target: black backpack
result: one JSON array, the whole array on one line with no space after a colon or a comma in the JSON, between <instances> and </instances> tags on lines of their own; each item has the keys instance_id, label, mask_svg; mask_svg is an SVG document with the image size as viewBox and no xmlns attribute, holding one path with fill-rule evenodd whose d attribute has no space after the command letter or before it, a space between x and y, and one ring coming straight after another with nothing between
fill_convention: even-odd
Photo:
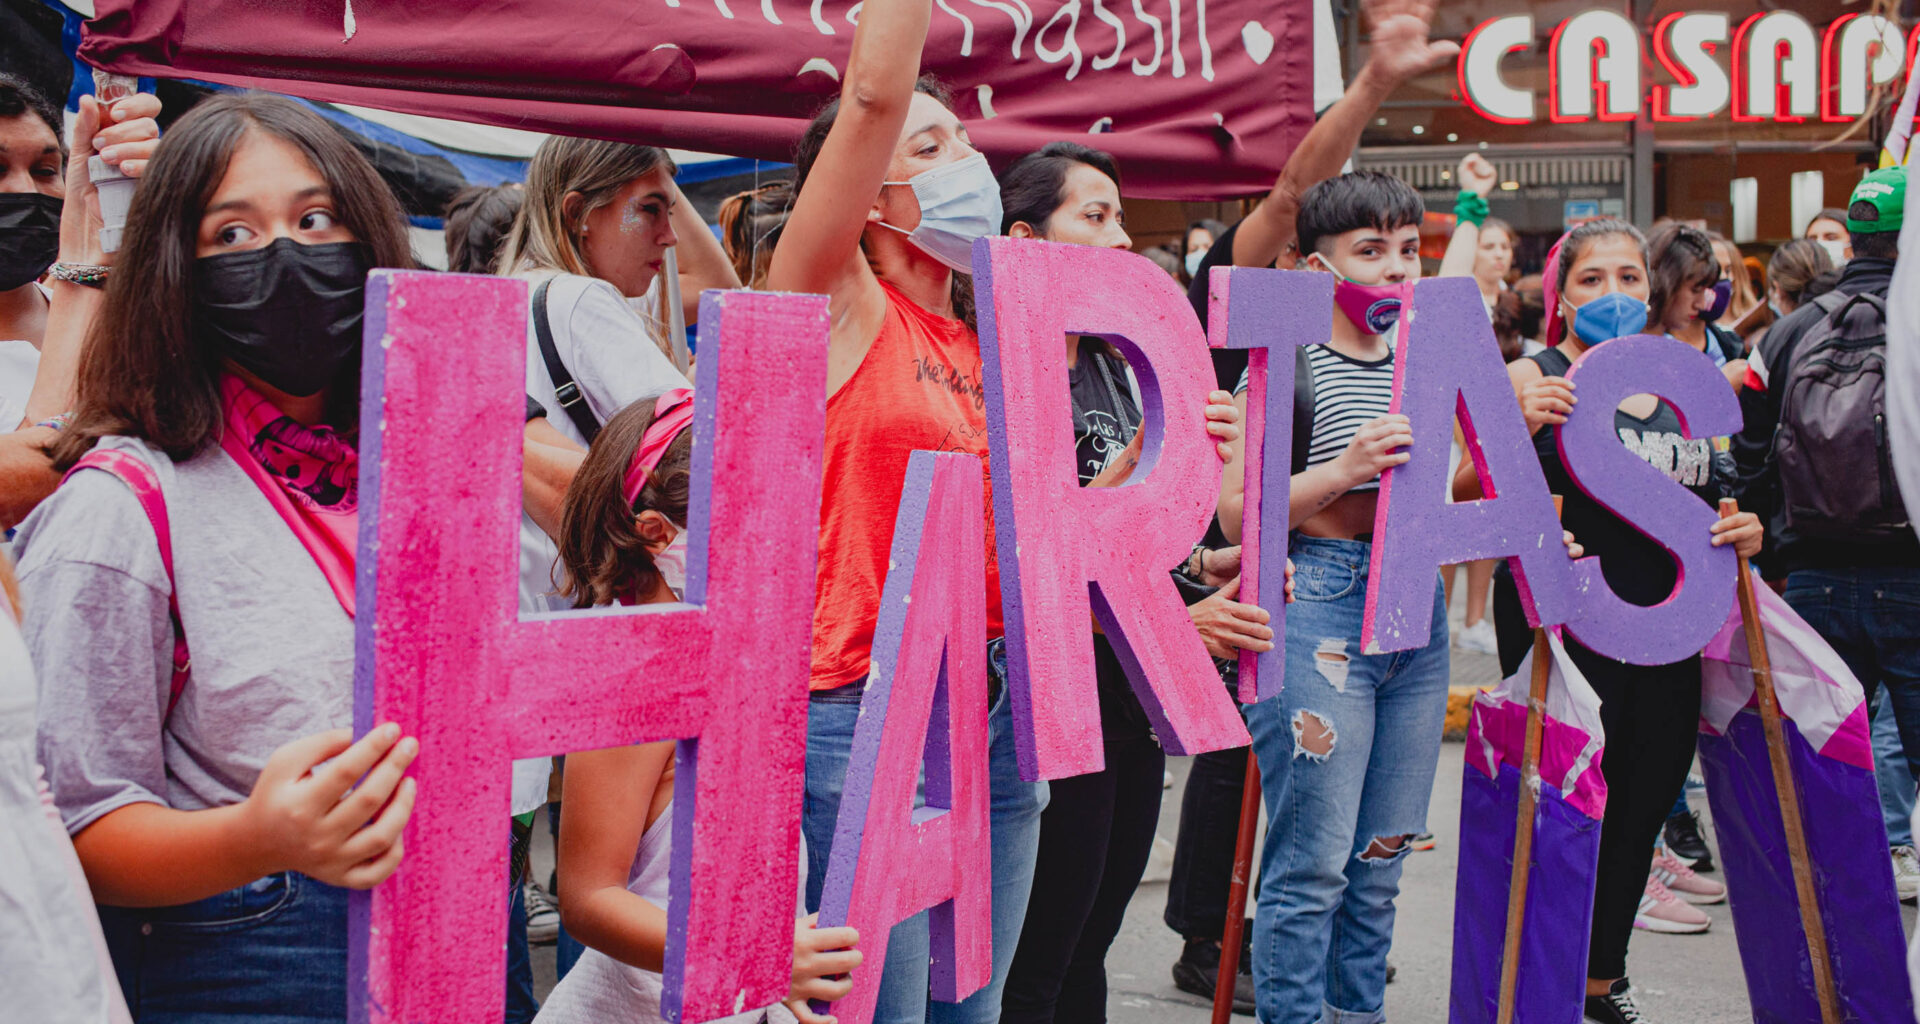
<instances>
[{"instance_id":1,"label":"black backpack","mask_svg":"<svg viewBox=\"0 0 1920 1024\"><path fill-rule=\"evenodd\" d=\"M1813 300L1822 315L1801 337L1781 377L1781 412L1771 451L1780 479L1783 527L1799 538L1859 542L1910 537L1909 518L1894 477L1886 418L1886 306L1883 298L1865 293L1849 296L1831 291Z\"/></svg>"}]
</instances>

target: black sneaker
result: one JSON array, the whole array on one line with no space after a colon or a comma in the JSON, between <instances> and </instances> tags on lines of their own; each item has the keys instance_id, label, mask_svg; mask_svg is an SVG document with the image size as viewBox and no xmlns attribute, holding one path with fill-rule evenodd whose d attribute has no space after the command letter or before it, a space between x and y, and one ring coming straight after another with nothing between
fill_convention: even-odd
<instances>
[{"instance_id":1,"label":"black sneaker","mask_svg":"<svg viewBox=\"0 0 1920 1024\"><path fill-rule=\"evenodd\" d=\"M1715 868L1710 849L1701 834L1697 812L1688 811L1670 816L1666 821L1663 829L1665 842L1670 851L1688 863L1693 870L1704 873L1713 872Z\"/></svg>"},{"instance_id":2,"label":"black sneaker","mask_svg":"<svg viewBox=\"0 0 1920 1024\"><path fill-rule=\"evenodd\" d=\"M1208 939L1187 939L1181 956L1172 967L1172 975L1176 989L1212 1001L1214 994L1221 953L1219 941ZM1254 993L1249 958L1243 955L1235 982L1233 997L1233 1009L1236 1014L1253 1015L1255 1011Z\"/></svg>"},{"instance_id":3,"label":"black sneaker","mask_svg":"<svg viewBox=\"0 0 1920 1024\"><path fill-rule=\"evenodd\" d=\"M1650 1019L1644 1016L1632 999L1628 979L1622 978L1614 982L1606 996L1589 995L1585 998L1583 1014L1585 1021L1600 1024L1651 1024Z\"/></svg>"}]
</instances>

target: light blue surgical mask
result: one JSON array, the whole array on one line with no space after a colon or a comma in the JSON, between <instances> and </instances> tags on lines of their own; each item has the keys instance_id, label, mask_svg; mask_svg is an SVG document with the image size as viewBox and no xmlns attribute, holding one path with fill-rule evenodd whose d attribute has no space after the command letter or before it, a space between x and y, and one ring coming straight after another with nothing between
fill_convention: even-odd
<instances>
[{"instance_id":1,"label":"light blue surgical mask","mask_svg":"<svg viewBox=\"0 0 1920 1024\"><path fill-rule=\"evenodd\" d=\"M1648 308L1644 301L1621 292L1609 292L1575 308L1572 326L1573 333L1586 345L1591 346L1641 332L1647 326Z\"/></svg>"},{"instance_id":2,"label":"light blue surgical mask","mask_svg":"<svg viewBox=\"0 0 1920 1024\"><path fill-rule=\"evenodd\" d=\"M922 219L911 232L881 221L884 226L906 235L912 244L956 272L971 273L971 249L975 240L999 232L1003 213L998 184L983 154L975 155L916 174L908 182L890 181L882 185L911 187L919 206Z\"/></svg>"},{"instance_id":3,"label":"light blue surgical mask","mask_svg":"<svg viewBox=\"0 0 1920 1024\"><path fill-rule=\"evenodd\" d=\"M1203 249L1194 251L1189 251L1184 258L1186 271L1189 277L1196 275L1205 257L1207 250Z\"/></svg>"}]
</instances>

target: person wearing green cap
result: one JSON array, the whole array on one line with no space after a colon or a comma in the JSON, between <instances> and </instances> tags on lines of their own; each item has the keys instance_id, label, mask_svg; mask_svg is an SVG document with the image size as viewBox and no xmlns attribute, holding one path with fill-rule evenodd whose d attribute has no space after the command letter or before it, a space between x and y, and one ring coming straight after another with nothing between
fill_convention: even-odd
<instances>
[{"instance_id":1,"label":"person wearing green cap","mask_svg":"<svg viewBox=\"0 0 1920 1024\"><path fill-rule=\"evenodd\" d=\"M1855 187L1845 215L1854 254L1833 291L1807 303L1776 324L1751 356L1742 404L1746 427L1732 446L1741 471L1737 494L1743 508L1766 517L1773 546L1759 562L1769 581L1785 580L1784 598L1842 657L1864 685L1869 709L1879 708L1878 690L1885 685L1910 776L1920 776L1920 546L1895 480L1885 411L1887 306L1906 204L1907 170L1899 167L1872 171ZM1920 860L1911 844L1891 848L1896 886L1903 901L1920 896Z\"/></svg>"}]
</instances>

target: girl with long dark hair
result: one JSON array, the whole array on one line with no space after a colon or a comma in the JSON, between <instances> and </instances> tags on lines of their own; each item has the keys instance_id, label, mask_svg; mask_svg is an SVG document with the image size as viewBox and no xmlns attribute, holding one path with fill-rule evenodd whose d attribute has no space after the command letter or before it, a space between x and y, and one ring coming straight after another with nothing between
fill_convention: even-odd
<instances>
[{"instance_id":1,"label":"girl with long dark hair","mask_svg":"<svg viewBox=\"0 0 1920 1024\"><path fill-rule=\"evenodd\" d=\"M25 633L40 674L39 752L100 910L119 980L136 1019L252 1022L338 1019L346 1003L346 889L372 887L396 869L415 788L401 777L418 748L391 723L351 737L356 456L362 311L368 269L411 264L403 213L370 164L318 116L286 99L237 93L208 100L179 120L159 147L129 213L124 249L79 364L76 416L51 448L57 470L80 469L22 525L16 542L26 603Z\"/></svg>"}]
</instances>

